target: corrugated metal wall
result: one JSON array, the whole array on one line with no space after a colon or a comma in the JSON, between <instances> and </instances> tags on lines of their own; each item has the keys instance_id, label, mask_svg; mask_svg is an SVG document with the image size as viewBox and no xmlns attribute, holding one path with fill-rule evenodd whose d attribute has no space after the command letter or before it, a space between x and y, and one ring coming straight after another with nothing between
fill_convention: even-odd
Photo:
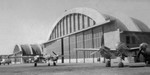
<instances>
[{"instance_id":1,"label":"corrugated metal wall","mask_svg":"<svg viewBox=\"0 0 150 75\"><path fill-rule=\"evenodd\" d=\"M84 36L85 48L93 48L92 44L93 46L92 41L92 30L88 30L84 32Z\"/></svg>"},{"instance_id":2,"label":"corrugated metal wall","mask_svg":"<svg viewBox=\"0 0 150 75\"><path fill-rule=\"evenodd\" d=\"M70 59L75 58L76 58L76 49L74 48L95 48L100 47L101 43L101 27L97 27L93 29L92 28L88 30L73 34L70 35L69 33L71 33L76 32L85 28L87 28L94 25L95 23L95 21L89 17L83 14L77 13L71 13L73 14L69 14L61 19L57 24L56 26L53 30L51 34L51 36L50 40L55 39L57 39L57 40L54 41L46 44L46 49L48 53L53 53L50 51L55 51L57 53L61 54L62 50L64 50L65 59L72 58ZM60 38L58 37L63 37L63 45L61 45L61 39L58 39L56 38ZM83 59L83 54L81 51L79 54L79 58L82 57ZM87 52L85 53L87 57L91 57L89 56L90 52ZM69 36L64 36L68 34L69 34ZM71 62L69 61L71 60L67 61L67 62ZM61 47L62 46L64 47Z\"/></svg>"},{"instance_id":3,"label":"corrugated metal wall","mask_svg":"<svg viewBox=\"0 0 150 75\"><path fill-rule=\"evenodd\" d=\"M78 33L76 34L77 42L77 48L84 48L84 43L83 36L83 32ZM79 52L78 54L78 58L82 58L83 57L83 53Z\"/></svg>"},{"instance_id":4,"label":"corrugated metal wall","mask_svg":"<svg viewBox=\"0 0 150 75\"><path fill-rule=\"evenodd\" d=\"M60 39L58 40L57 40L47 44L46 47L46 52L49 54L53 55L52 51L56 52L57 54L61 54L61 47L62 49L61 44L61 39Z\"/></svg>"},{"instance_id":5,"label":"corrugated metal wall","mask_svg":"<svg viewBox=\"0 0 150 75\"><path fill-rule=\"evenodd\" d=\"M76 34L77 42L77 48L84 48L83 43L83 32L78 33Z\"/></svg>"},{"instance_id":6,"label":"corrugated metal wall","mask_svg":"<svg viewBox=\"0 0 150 75\"><path fill-rule=\"evenodd\" d=\"M69 37L65 37L63 38L63 42L64 48L63 46L64 50L64 59L69 59L69 55L70 51L69 46ZM65 63L68 63L70 61L65 61Z\"/></svg>"},{"instance_id":7,"label":"corrugated metal wall","mask_svg":"<svg viewBox=\"0 0 150 75\"><path fill-rule=\"evenodd\" d=\"M99 48L100 47L102 42L102 38L103 32L102 31L102 27L99 26L99 27L94 28L93 31L93 41L94 43L93 44L94 48Z\"/></svg>"},{"instance_id":8,"label":"corrugated metal wall","mask_svg":"<svg viewBox=\"0 0 150 75\"><path fill-rule=\"evenodd\" d=\"M14 49L13 53L17 53L17 52L21 51L19 47L21 45L16 45ZM22 64L22 58L14 58L13 62L21 62ZM20 54L16 54L13 56L22 56L22 53L18 53Z\"/></svg>"},{"instance_id":9,"label":"corrugated metal wall","mask_svg":"<svg viewBox=\"0 0 150 75\"><path fill-rule=\"evenodd\" d=\"M75 35L71 35L70 38L70 54L71 58L76 58L76 49L75 51L76 45L76 36Z\"/></svg>"}]
</instances>

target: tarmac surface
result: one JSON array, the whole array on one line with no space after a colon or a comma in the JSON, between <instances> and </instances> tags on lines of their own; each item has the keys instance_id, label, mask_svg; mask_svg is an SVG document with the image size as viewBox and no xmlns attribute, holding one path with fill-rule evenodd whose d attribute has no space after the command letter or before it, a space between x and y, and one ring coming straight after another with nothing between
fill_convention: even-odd
<instances>
[{"instance_id":1,"label":"tarmac surface","mask_svg":"<svg viewBox=\"0 0 150 75\"><path fill-rule=\"evenodd\" d=\"M112 63L112 67L105 67L105 64L103 63L74 63L68 64L70 63L64 64L57 64L57 66L47 66L47 64L45 63L41 63L36 67L34 67L33 64L17 64L5 65L1 65L0 68L0 75L150 75L150 67L145 67L145 64L144 63L134 64L125 64L127 65L123 68L119 68L117 67L117 63L113 64ZM129 65L133 67L126 66L128 65Z\"/></svg>"}]
</instances>

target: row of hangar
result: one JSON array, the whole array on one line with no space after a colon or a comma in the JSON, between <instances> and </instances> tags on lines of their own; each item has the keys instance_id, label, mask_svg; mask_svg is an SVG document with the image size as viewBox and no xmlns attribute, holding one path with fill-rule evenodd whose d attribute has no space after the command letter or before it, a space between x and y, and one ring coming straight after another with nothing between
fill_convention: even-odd
<instances>
[{"instance_id":1,"label":"row of hangar","mask_svg":"<svg viewBox=\"0 0 150 75\"><path fill-rule=\"evenodd\" d=\"M53 28L51 32L47 41L41 44L47 54L51 54L53 50L54 51L59 54L63 55L65 56L61 58L61 62L64 63L71 63L77 57L76 52L77 49L80 48L98 48L104 45L112 49L115 49L115 47L118 42L122 42L127 44L128 47L135 47L139 46L140 43L145 42L149 44L150 44L150 30L149 26L137 19L120 13L114 14L101 13L97 8L97 10L90 8L73 8L75 9L68 10L64 12L64 14L57 19L52 26L53 26ZM24 51L23 55L26 54L37 54L34 52L34 48L32 45L28 46L29 45L21 46L16 45L16 47L22 47L21 49ZM93 51L87 51L84 55L81 51L78 55L79 55L79 58L83 58L85 54L85 58L91 58L89 54ZM28 47L28 51L27 52L25 51L26 47ZM99 54L96 54L95 57L99 57ZM64 61L65 59L69 59L68 61ZM16 52L15 49L14 52Z\"/></svg>"},{"instance_id":2,"label":"row of hangar","mask_svg":"<svg viewBox=\"0 0 150 75\"><path fill-rule=\"evenodd\" d=\"M43 46L39 44L24 44L20 45L15 45L13 53L14 55L12 56L29 56L42 55L43 51ZM29 62L29 58L14 58L13 62L14 60L14 62L25 63Z\"/></svg>"}]
</instances>

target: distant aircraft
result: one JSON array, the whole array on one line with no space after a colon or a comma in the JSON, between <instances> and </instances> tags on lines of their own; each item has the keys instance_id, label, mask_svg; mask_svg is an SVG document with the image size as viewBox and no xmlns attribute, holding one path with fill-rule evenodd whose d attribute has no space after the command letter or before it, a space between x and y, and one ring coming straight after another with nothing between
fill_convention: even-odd
<instances>
[{"instance_id":1,"label":"distant aircraft","mask_svg":"<svg viewBox=\"0 0 150 75\"><path fill-rule=\"evenodd\" d=\"M43 56L35 56L34 59L34 66L36 67L39 60L41 60L41 59L48 62L48 66L50 66L50 61L52 61L54 66L56 66L57 60L61 57L63 57L63 55L59 55L57 54L53 51L52 51L54 55L55 56L53 56L46 54Z\"/></svg>"},{"instance_id":2,"label":"distant aircraft","mask_svg":"<svg viewBox=\"0 0 150 75\"><path fill-rule=\"evenodd\" d=\"M105 46L100 47L99 50L96 51L90 54L90 55L94 55L95 53L100 52L101 57L103 57L109 60L106 62L106 67L110 67L111 65L111 59L116 59L114 58L120 57L120 61L118 66L121 67L125 66L124 65L122 61L122 59L123 61L125 57L135 57L135 60L139 60L139 55L141 54L145 57L145 61L146 65L150 64L150 57L146 57L149 56L150 56L150 54L148 54L146 50L148 46L148 44L146 43L139 44L141 45L138 47L128 48L124 43L120 43L120 45L119 43L116 49L117 50L109 50L111 49ZM138 51L138 55L132 54L131 53L131 52L135 51L133 52ZM86 48L85 49L86 51Z\"/></svg>"},{"instance_id":3,"label":"distant aircraft","mask_svg":"<svg viewBox=\"0 0 150 75\"><path fill-rule=\"evenodd\" d=\"M38 62L41 60L43 60L47 62L48 62L48 66L50 66L50 61L52 61L54 66L56 66L57 60L61 57L63 57L63 55L59 55L57 54L53 51L52 51L54 55L53 56L48 54L44 54L42 57L42 55L30 56L10 56L10 58L33 58L34 60L33 59L34 63L34 67L36 67Z\"/></svg>"},{"instance_id":4,"label":"distant aircraft","mask_svg":"<svg viewBox=\"0 0 150 75\"><path fill-rule=\"evenodd\" d=\"M2 61L0 61L0 65L3 64L3 65L8 64L8 66L11 62L11 60L9 59L2 59Z\"/></svg>"}]
</instances>

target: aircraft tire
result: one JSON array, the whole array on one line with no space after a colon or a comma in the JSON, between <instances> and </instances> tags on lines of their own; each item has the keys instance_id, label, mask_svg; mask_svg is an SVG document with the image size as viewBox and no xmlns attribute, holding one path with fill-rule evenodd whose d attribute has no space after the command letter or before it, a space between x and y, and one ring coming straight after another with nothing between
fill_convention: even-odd
<instances>
[{"instance_id":1,"label":"aircraft tire","mask_svg":"<svg viewBox=\"0 0 150 75\"><path fill-rule=\"evenodd\" d=\"M34 63L34 67L37 67L37 63Z\"/></svg>"},{"instance_id":2,"label":"aircraft tire","mask_svg":"<svg viewBox=\"0 0 150 75\"><path fill-rule=\"evenodd\" d=\"M123 62L119 62L118 66L119 68L124 67L124 63Z\"/></svg>"},{"instance_id":3,"label":"aircraft tire","mask_svg":"<svg viewBox=\"0 0 150 75\"><path fill-rule=\"evenodd\" d=\"M50 63L48 63L48 66L50 66Z\"/></svg>"},{"instance_id":4,"label":"aircraft tire","mask_svg":"<svg viewBox=\"0 0 150 75\"><path fill-rule=\"evenodd\" d=\"M106 62L106 67L111 67L111 62L109 61Z\"/></svg>"},{"instance_id":5,"label":"aircraft tire","mask_svg":"<svg viewBox=\"0 0 150 75\"><path fill-rule=\"evenodd\" d=\"M54 61L53 65L56 66L56 63Z\"/></svg>"}]
</instances>

